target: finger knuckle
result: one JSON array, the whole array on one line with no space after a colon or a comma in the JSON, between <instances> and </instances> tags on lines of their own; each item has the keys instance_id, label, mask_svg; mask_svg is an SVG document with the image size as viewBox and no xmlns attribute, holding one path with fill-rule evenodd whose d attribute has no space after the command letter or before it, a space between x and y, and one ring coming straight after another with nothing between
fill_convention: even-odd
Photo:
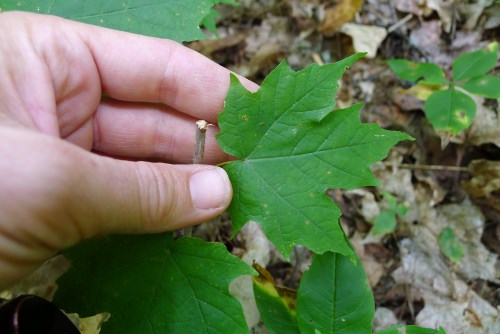
<instances>
[{"instance_id":1,"label":"finger knuckle","mask_svg":"<svg viewBox=\"0 0 500 334\"><path fill-rule=\"evenodd\" d=\"M139 166L137 175L139 194L138 198L141 217L140 216L141 224L145 231L155 231L168 230L171 224L177 217L178 208L180 204L175 191L177 180L169 168L161 168L160 164L145 163L138 162Z\"/></svg>"}]
</instances>

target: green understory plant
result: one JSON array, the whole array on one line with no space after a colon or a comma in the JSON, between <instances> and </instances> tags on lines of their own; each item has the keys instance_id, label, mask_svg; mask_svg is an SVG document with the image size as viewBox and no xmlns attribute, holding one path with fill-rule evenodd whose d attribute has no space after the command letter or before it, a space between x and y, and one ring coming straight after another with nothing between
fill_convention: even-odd
<instances>
[{"instance_id":1,"label":"green understory plant","mask_svg":"<svg viewBox=\"0 0 500 334\"><path fill-rule=\"evenodd\" d=\"M454 231L451 227L445 227L441 232L439 236L439 243L442 253L452 261L457 265L463 257L465 252L464 248L461 244L456 235Z\"/></svg>"},{"instance_id":2,"label":"green understory plant","mask_svg":"<svg viewBox=\"0 0 500 334\"><path fill-rule=\"evenodd\" d=\"M379 235L383 234L392 233L396 229L397 223L397 218L406 215L408 209L406 205L399 203L395 197L389 193L385 192L384 191L383 196L387 203L388 207L380 213L377 217L375 221L374 226L371 231L374 235Z\"/></svg>"},{"instance_id":3,"label":"green understory plant","mask_svg":"<svg viewBox=\"0 0 500 334\"><path fill-rule=\"evenodd\" d=\"M387 62L398 78L432 88L433 92L427 97L424 109L426 116L436 130L450 133L454 135L470 126L475 118L477 106L475 102L465 91L471 94L493 99L500 99L500 77L486 74L496 66L498 55L498 42L491 42L486 48L457 56L452 65L452 81L447 79L444 70L434 63L423 63L413 62L403 59L394 59Z\"/></svg>"},{"instance_id":4,"label":"green understory plant","mask_svg":"<svg viewBox=\"0 0 500 334\"><path fill-rule=\"evenodd\" d=\"M348 189L376 185L378 181L370 170L370 165L386 157L391 147L400 141L413 139L405 133L381 129L377 124L361 124L359 114L362 106L358 104L344 109L334 109L338 82L347 68L364 55L356 54L338 62L322 66L314 64L296 73L283 62L266 78L257 92L251 93L233 76L224 109L219 118L220 133L217 139L223 150L238 158L224 165L233 185L234 195L229 211L236 235L247 221L256 221L286 260L296 245L302 245L314 252L312 266L304 273L297 291L276 287L272 278L254 280L254 294L264 323L270 333L341 333L345 334L372 333L374 299L366 276L360 262L339 225L340 210L325 193L329 189ZM112 316L102 327L103 334L154 333L249 333L240 302L229 293L229 285L237 276L258 274L255 270L227 251L224 245L190 237L174 238L172 233L154 235L130 236L110 236L86 241L64 253L72 262L72 267L60 280L54 302L64 310L86 316L108 311ZM129 31L184 41L198 39L204 36L198 27L201 22L210 28L213 4L235 2L200 0L138 1L132 7L131 2L65 0L48 4L44 1L8 1L0 5L1 10L20 9L53 14ZM399 326L378 333L445 333L441 330L425 329L413 326Z\"/></svg>"},{"instance_id":5,"label":"green understory plant","mask_svg":"<svg viewBox=\"0 0 500 334\"><path fill-rule=\"evenodd\" d=\"M446 334L443 328L441 327L437 330L429 329L411 325L409 326L396 325L381 331L377 332L377 334Z\"/></svg>"}]
</instances>

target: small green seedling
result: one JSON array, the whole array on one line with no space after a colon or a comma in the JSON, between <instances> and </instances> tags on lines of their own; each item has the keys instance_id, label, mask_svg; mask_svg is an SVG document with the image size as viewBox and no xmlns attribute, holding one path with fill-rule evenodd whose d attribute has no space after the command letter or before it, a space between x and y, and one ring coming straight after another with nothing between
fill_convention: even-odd
<instances>
[{"instance_id":1,"label":"small green seedling","mask_svg":"<svg viewBox=\"0 0 500 334\"><path fill-rule=\"evenodd\" d=\"M423 63L413 62L403 59L394 59L388 61L389 66L399 78L416 83L420 85L430 86L435 91L427 98L424 109L426 116L437 131L449 132L454 135L470 126L475 118L477 106L475 102L465 91L471 94L494 99L500 98L500 77L486 74L496 66L498 54L498 42L493 42L483 49L461 55L455 59L452 65L452 81L446 79L445 72L437 65L433 63Z\"/></svg>"},{"instance_id":2,"label":"small green seedling","mask_svg":"<svg viewBox=\"0 0 500 334\"><path fill-rule=\"evenodd\" d=\"M442 230L439 236L439 242L442 253L452 261L457 264L458 264L464 255L464 248L459 241L454 231L451 227L447 227Z\"/></svg>"},{"instance_id":3,"label":"small green seedling","mask_svg":"<svg viewBox=\"0 0 500 334\"><path fill-rule=\"evenodd\" d=\"M407 207L403 204L398 202L396 198L389 193L385 192L383 194L384 199L387 201L388 207L386 210L384 210L377 216L372 232L375 235L379 235L388 233L392 233L396 229L397 223L397 217L406 215L407 211Z\"/></svg>"},{"instance_id":4,"label":"small green seedling","mask_svg":"<svg viewBox=\"0 0 500 334\"><path fill-rule=\"evenodd\" d=\"M375 333L378 334L446 334L445 330L441 327L437 330L432 329L428 328L424 328L417 326L411 325L407 326L403 325L396 325L389 328L388 328Z\"/></svg>"}]
</instances>

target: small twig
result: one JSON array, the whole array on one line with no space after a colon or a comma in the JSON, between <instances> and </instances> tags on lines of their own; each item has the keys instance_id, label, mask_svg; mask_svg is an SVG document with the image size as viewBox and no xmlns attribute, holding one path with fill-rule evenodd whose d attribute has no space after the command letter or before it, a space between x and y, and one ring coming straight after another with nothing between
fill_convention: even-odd
<instances>
[{"instance_id":1,"label":"small twig","mask_svg":"<svg viewBox=\"0 0 500 334\"><path fill-rule=\"evenodd\" d=\"M414 14L409 14L405 16L405 17L389 27L387 30L387 32L388 34L398 29L412 19L413 15Z\"/></svg>"},{"instance_id":2,"label":"small twig","mask_svg":"<svg viewBox=\"0 0 500 334\"><path fill-rule=\"evenodd\" d=\"M208 127L210 125L207 121L203 120L200 120L196 122L197 127L196 130L195 141L195 145L193 161L194 164L199 164L203 162L205 145L206 132Z\"/></svg>"},{"instance_id":3,"label":"small twig","mask_svg":"<svg viewBox=\"0 0 500 334\"><path fill-rule=\"evenodd\" d=\"M193 161L194 164L199 164L203 162L205 146L205 141L207 128L211 125L207 121L203 120L196 121L195 139L195 143ZM182 235L189 237L192 236L192 227L187 227L182 230Z\"/></svg>"},{"instance_id":4,"label":"small twig","mask_svg":"<svg viewBox=\"0 0 500 334\"><path fill-rule=\"evenodd\" d=\"M324 64L324 62L320 55L316 53L313 53L312 56L312 60L313 58L314 62L321 66L325 65Z\"/></svg>"},{"instance_id":5,"label":"small twig","mask_svg":"<svg viewBox=\"0 0 500 334\"><path fill-rule=\"evenodd\" d=\"M430 165L408 164L395 164L388 162L383 162L384 166L389 167L407 169L418 170L435 171L439 171L462 172L470 172L470 169L467 167L452 166L436 165Z\"/></svg>"}]
</instances>

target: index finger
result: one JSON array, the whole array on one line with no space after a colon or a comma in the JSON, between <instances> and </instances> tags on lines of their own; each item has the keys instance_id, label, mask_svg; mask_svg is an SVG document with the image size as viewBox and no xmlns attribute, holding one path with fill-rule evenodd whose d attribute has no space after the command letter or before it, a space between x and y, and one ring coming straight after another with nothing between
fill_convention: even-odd
<instances>
[{"instance_id":1,"label":"index finger","mask_svg":"<svg viewBox=\"0 0 500 334\"><path fill-rule=\"evenodd\" d=\"M217 119L217 114L222 110L225 97L229 88L230 76L230 71L198 53L176 42L77 23L79 31L93 54L96 65L100 74L102 87L106 94L118 100L143 102L164 103L186 114L215 123ZM244 78L239 79L249 90L255 91L258 87L256 84Z\"/></svg>"}]
</instances>

